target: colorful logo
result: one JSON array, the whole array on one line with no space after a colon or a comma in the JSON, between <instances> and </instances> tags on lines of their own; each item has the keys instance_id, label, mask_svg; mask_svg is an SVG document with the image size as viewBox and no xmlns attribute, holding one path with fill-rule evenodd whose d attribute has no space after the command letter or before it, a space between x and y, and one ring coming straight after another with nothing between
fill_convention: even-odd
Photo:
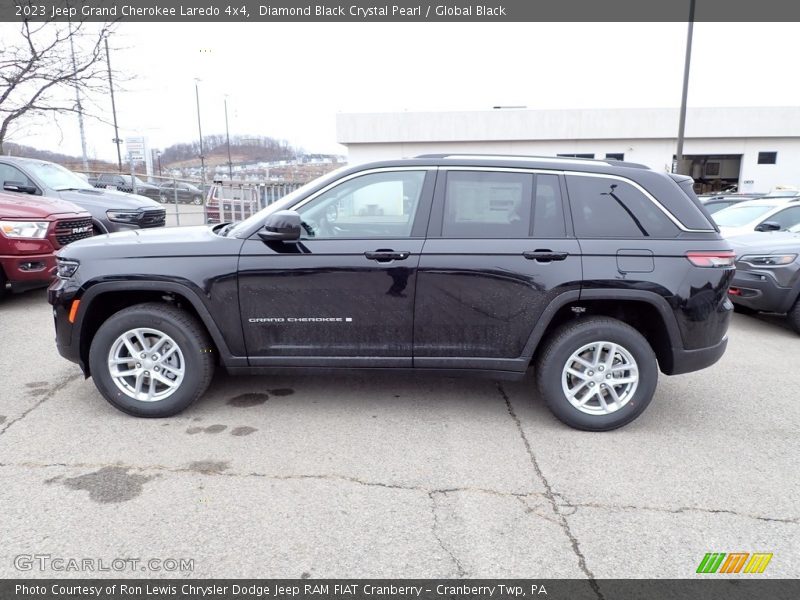
<instances>
[{"instance_id":1,"label":"colorful logo","mask_svg":"<svg viewBox=\"0 0 800 600\"><path fill-rule=\"evenodd\" d=\"M763 573L767 567L773 556L773 553L706 553L696 570L697 573L708 574L720 573L721 574L734 574L742 572L749 574Z\"/></svg>"}]
</instances>

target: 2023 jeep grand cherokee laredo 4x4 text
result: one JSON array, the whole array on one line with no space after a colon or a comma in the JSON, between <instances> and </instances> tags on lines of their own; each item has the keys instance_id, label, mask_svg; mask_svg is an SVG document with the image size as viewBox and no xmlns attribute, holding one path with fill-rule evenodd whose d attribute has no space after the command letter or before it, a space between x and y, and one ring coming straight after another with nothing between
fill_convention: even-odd
<instances>
[{"instance_id":1,"label":"2023 jeep grand cherokee laredo 4x4 text","mask_svg":"<svg viewBox=\"0 0 800 600\"><path fill-rule=\"evenodd\" d=\"M92 236L92 226L90 214L71 203L55 199L39 198L34 201L16 195L0 193L0 297L4 294L8 283L15 293L38 287L46 287L55 276L56 262L54 252L73 241Z\"/></svg>"},{"instance_id":2,"label":"2023 jeep grand cherokee laredo 4x4 text","mask_svg":"<svg viewBox=\"0 0 800 600\"><path fill-rule=\"evenodd\" d=\"M574 428L609 430L635 419L651 401L659 373L676 374L706 368L723 355L732 306L727 297L734 256L691 190L691 179L656 172L640 165L550 158L433 155L344 168L307 185L240 223L156 231L132 231L81 242L60 253L60 278L50 287L59 351L93 377L102 395L120 410L139 416L167 416L181 411L204 393L217 363L233 373L265 373L292 368L370 368L436 370L452 375L480 374L519 379L533 363L540 392L556 416Z\"/></svg>"}]
</instances>

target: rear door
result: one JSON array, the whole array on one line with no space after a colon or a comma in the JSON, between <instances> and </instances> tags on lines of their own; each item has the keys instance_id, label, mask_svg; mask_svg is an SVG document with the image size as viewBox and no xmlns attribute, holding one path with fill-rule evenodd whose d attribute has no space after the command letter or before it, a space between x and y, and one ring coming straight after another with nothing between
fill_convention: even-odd
<instances>
[{"instance_id":1,"label":"rear door","mask_svg":"<svg viewBox=\"0 0 800 600\"><path fill-rule=\"evenodd\" d=\"M566 223L561 176L556 172L464 168L441 169L438 179L429 232L419 265L414 327L414 363L415 367L460 368L469 367L521 371L527 367L524 350L534 328L549 302L561 292L580 289L581 259L578 245Z\"/></svg>"},{"instance_id":2,"label":"rear door","mask_svg":"<svg viewBox=\"0 0 800 600\"><path fill-rule=\"evenodd\" d=\"M303 220L304 233L299 243L264 242L256 235L246 241L241 254L239 272L240 303L246 344L252 365L363 366L412 366L413 311L419 259L429 215L436 170L423 168L377 170L349 177L295 207Z\"/></svg>"}]
</instances>

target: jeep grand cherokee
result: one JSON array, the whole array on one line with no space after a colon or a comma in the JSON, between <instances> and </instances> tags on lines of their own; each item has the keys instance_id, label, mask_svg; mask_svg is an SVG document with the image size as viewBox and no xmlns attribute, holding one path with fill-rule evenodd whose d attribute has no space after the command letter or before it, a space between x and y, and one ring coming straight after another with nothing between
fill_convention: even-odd
<instances>
[{"instance_id":1,"label":"jeep grand cherokee","mask_svg":"<svg viewBox=\"0 0 800 600\"><path fill-rule=\"evenodd\" d=\"M590 430L609 430L630 422L644 411L654 394L659 372L670 375L703 369L723 355L732 306L727 296L735 256L691 190L691 178L665 174L633 163L524 157L428 155L345 168L311 183L243 221L165 231L131 231L79 242L59 254L59 279L49 288L60 354L80 365L110 404L137 417L165 417L185 409L205 392L217 365L232 373L270 373L295 368L397 369L520 379L533 364L539 392L555 415L570 426Z\"/></svg>"}]
</instances>

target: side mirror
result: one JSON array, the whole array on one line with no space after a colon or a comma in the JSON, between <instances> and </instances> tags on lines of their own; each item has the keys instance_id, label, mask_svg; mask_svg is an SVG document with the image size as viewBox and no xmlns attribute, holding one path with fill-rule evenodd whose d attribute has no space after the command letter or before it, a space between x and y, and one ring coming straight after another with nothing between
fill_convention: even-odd
<instances>
[{"instance_id":1,"label":"side mirror","mask_svg":"<svg viewBox=\"0 0 800 600\"><path fill-rule=\"evenodd\" d=\"M12 181L5 181L2 188L6 191L17 192L21 193L34 194L37 192L37 188L34 186L26 184L22 182Z\"/></svg>"},{"instance_id":2,"label":"side mirror","mask_svg":"<svg viewBox=\"0 0 800 600\"><path fill-rule=\"evenodd\" d=\"M264 241L268 242L273 241L297 241L301 238L302 220L300 216L296 211L288 210L282 210L271 214L267 217L262 230L258 232L259 237Z\"/></svg>"},{"instance_id":3,"label":"side mirror","mask_svg":"<svg viewBox=\"0 0 800 600\"><path fill-rule=\"evenodd\" d=\"M760 232L779 231L783 228L781 226L778 222L772 221L766 221L759 224L755 229L755 230Z\"/></svg>"}]
</instances>

